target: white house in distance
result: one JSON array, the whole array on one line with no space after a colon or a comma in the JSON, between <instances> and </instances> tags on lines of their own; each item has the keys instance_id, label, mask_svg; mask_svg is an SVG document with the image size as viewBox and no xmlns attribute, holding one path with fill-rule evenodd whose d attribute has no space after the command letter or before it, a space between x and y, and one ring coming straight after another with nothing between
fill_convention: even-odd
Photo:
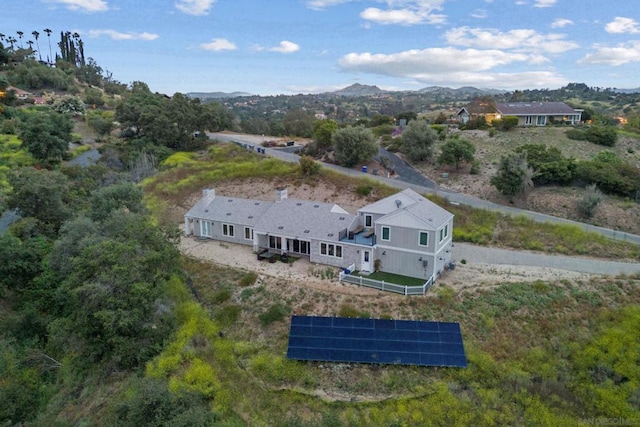
<instances>
[{"instance_id":1,"label":"white house in distance","mask_svg":"<svg viewBox=\"0 0 640 427\"><path fill-rule=\"evenodd\" d=\"M489 125L493 119L500 119L504 116L513 116L518 117L518 126L544 126L553 122L562 122L575 125L580 123L583 110L579 109L575 109L562 102L509 102L505 103L497 102L495 103L471 103L458 111L457 115L462 123L467 123L471 118L479 116L484 116Z\"/></svg>"},{"instance_id":2,"label":"white house in distance","mask_svg":"<svg viewBox=\"0 0 640 427\"><path fill-rule=\"evenodd\" d=\"M286 188L278 188L273 202L216 195L214 189L203 190L203 196L185 215L185 234L207 239L250 245L256 253L264 252L308 257L310 262L344 268L350 268L365 272L374 272L375 265L381 271L433 281L451 262L453 222L454 215L412 190L408 189L359 209L356 214L351 214L336 204L290 199Z\"/></svg>"}]
</instances>

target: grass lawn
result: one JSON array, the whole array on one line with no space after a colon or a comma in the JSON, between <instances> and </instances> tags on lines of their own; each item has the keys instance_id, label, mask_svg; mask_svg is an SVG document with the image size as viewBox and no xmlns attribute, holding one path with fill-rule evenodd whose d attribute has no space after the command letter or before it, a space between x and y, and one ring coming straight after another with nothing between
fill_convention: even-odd
<instances>
[{"instance_id":1,"label":"grass lawn","mask_svg":"<svg viewBox=\"0 0 640 427\"><path fill-rule=\"evenodd\" d=\"M425 279L417 278L410 277L391 273L383 272L375 272L368 275L364 275L357 271L351 274L364 277L371 279L396 284L410 286L422 286L426 281Z\"/></svg>"}]
</instances>

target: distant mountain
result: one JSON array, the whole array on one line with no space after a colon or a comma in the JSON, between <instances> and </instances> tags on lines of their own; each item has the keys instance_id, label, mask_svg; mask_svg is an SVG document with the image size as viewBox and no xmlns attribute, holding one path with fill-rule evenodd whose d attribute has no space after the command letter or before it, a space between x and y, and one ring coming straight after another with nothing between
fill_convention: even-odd
<instances>
[{"instance_id":1,"label":"distant mountain","mask_svg":"<svg viewBox=\"0 0 640 427\"><path fill-rule=\"evenodd\" d=\"M636 93L640 93L640 86L639 88L631 89L615 89L616 92L621 93L627 94Z\"/></svg>"},{"instance_id":2,"label":"distant mountain","mask_svg":"<svg viewBox=\"0 0 640 427\"><path fill-rule=\"evenodd\" d=\"M203 100L208 99L233 98L247 96L252 96L252 94L244 92L233 92L229 93L221 92L190 92L185 95L191 98L199 98Z\"/></svg>"},{"instance_id":3,"label":"distant mountain","mask_svg":"<svg viewBox=\"0 0 640 427\"><path fill-rule=\"evenodd\" d=\"M506 92L504 91L493 89L479 89L474 87L468 86L462 87L455 89L447 87L434 86L430 86L419 90L416 92L424 93L428 93L441 96L448 96L452 97L464 95L470 95L474 94L483 95L488 95L501 94Z\"/></svg>"},{"instance_id":4,"label":"distant mountain","mask_svg":"<svg viewBox=\"0 0 640 427\"><path fill-rule=\"evenodd\" d=\"M330 93L341 96L355 96L353 97L362 96L368 96L382 94L380 93L386 92L374 85L364 85L356 83L347 87Z\"/></svg>"}]
</instances>

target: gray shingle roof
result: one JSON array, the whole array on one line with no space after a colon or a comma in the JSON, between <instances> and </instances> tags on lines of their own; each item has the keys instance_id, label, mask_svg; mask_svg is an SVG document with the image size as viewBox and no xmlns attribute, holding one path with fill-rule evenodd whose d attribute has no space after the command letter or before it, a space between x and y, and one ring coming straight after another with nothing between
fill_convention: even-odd
<instances>
[{"instance_id":1,"label":"gray shingle roof","mask_svg":"<svg viewBox=\"0 0 640 427\"><path fill-rule=\"evenodd\" d=\"M404 226L404 227L436 229L450 220L454 215L414 191L410 189L406 189L401 192L380 200L359 210L359 212L370 212L376 214L383 214L384 216L375 221L378 224ZM398 206L397 201L401 204Z\"/></svg>"},{"instance_id":2,"label":"gray shingle roof","mask_svg":"<svg viewBox=\"0 0 640 427\"><path fill-rule=\"evenodd\" d=\"M270 202L217 195L213 200L205 196L192 208L186 214L186 218L197 218L217 222L224 222L255 227L255 231L304 239L318 239L328 241L339 241L339 231L351 228L356 219L355 215L349 213L335 204L299 200L287 198L279 202Z\"/></svg>"},{"instance_id":3,"label":"gray shingle roof","mask_svg":"<svg viewBox=\"0 0 640 427\"><path fill-rule=\"evenodd\" d=\"M350 227L356 219L355 215L350 214L335 204L290 199L286 199L272 205L261 217L256 224L255 229L259 231L267 231L275 235L280 235L303 239L316 239L328 241L339 241L339 232Z\"/></svg>"},{"instance_id":4,"label":"gray shingle roof","mask_svg":"<svg viewBox=\"0 0 640 427\"><path fill-rule=\"evenodd\" d=\"M203 219L216 222L222 222L255 226L257 221L275 202L270 202L231 197L223 196L219 195L212 199L204 197L191 209L187 212L186 217Z\"/></svg>"},{"instance_id":5,"label":"gray shingle roof","mask_svg":"<svg viewBox=\"0 0 640 427\"><path fill-rule=\"evenodd\" d=\"M575 110L563 102L512 102L510 103L497 103L497 108L501 114L506 115L569 115L576 114Z\"/></svg>"}]
</instances>

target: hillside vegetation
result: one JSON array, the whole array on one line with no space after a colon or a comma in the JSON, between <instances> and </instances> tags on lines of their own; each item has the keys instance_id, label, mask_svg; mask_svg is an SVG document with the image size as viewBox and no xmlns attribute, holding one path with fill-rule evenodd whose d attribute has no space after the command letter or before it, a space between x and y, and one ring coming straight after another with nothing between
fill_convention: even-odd
<instances>
[{"instance_id":1,"label":"hillside vegetation","mask_svg":"<svg viewBox=\"0 0 640 427\"><path fill-rule=\"evenodd\" d=\"M0 47L0 196L2 208L16 210L21 218L0 234L0 425L60 426L85 425L147 426L266 425L280 426L481 425L570 425L640 419L640 374L637 357L640 352L640 276L625 276L570 280L490 283L460 292L440 284L424 297L410 298L388 294L343 292L340 284L324 289L199 261L180 254L177 244L184 212L204 188L252 179L257 185L324 186L333 194L349 194L356 201L372 201L396 191L366 178L347 178L325 170L261 157L237 146L207 141L204 132L236 127L234 117L221 104L205 104L178 94L170 98L153 92L141 81L126 86L114 80L80 50L79 38L66 31L56 67L36 62L34 50ZM467 369L296 362L285 358L290 314L456 321L461 323L469 364ZM575 227L554 226L436 201L457 214L454 240L564 254L591 254L618 259L640 260L639 246L608 240ZM68 166L70 144L101 145L102 161L96 166ZM386 104L379 100L349 112L334 110L347 122ZM281 126L306 132L314 127L293 119L308 117L299 111ZM23 100L8 86L31 91ZM495 161L486 145L487 163ZM509 145L500 133L497 144ZM377 123L388 130L386 118ZM416 120L415 111L403 115Z\"/></svg>"}]
</instances>

